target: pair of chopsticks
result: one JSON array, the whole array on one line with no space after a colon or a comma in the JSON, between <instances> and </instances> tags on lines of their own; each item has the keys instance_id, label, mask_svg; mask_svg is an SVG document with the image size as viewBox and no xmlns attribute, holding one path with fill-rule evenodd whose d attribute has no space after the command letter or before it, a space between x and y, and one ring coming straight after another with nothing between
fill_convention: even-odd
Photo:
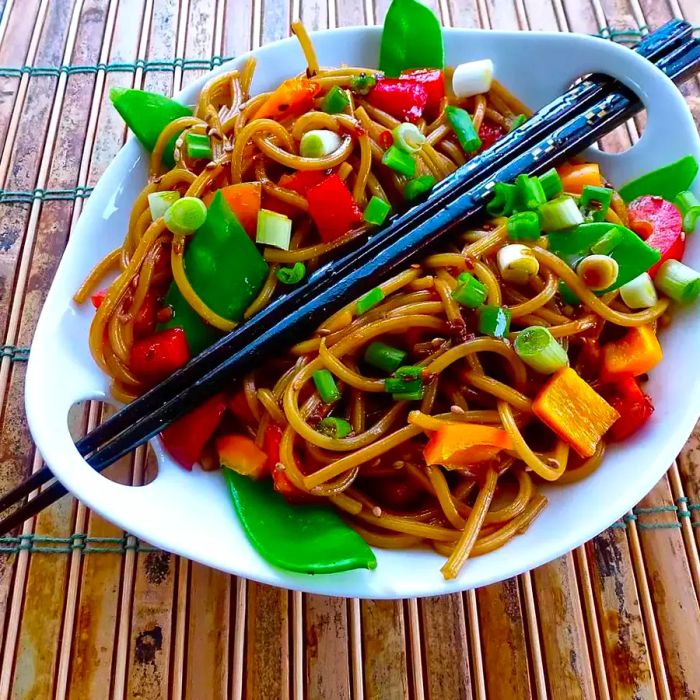
<instances>
[{"instance_id":1,"label":"pair of chopsticks","mask_svg":"<svg viewBox=\"0 0 700 700\"><path fill-rule=\"evenodd\" d=\"M636 94L612 78L597 75L588 77L536 113L531 119L437 184L427 198L393 220L366 240L347 243L344 256L323 265L303 283L233 330L181 369L82 438L75 446L93 468L100 471L147 440L220 389L221 383L261 365L266 359L314 331L332 313L376 286L379 282L421 257L438 239L475 216L482 215L496 181L512 181L520 173L536 175L580 152L642 109ZM700 68L700 41L692 38L692 25L675 19L642 40L634 49L678 83ZM57 481L0 521L0 534L5 533L42 510L67 492ZM54 478L50 470L45 466L0 499L0 514Z\"/></svg>"}]
</instances>

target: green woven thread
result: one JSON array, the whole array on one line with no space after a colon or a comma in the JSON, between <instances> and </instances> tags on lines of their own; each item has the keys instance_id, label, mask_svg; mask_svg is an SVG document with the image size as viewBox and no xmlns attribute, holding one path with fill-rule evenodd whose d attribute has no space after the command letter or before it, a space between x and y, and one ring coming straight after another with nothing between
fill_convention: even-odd
<instances>
[{"instance_id":1,"label":"green woven thread","mask_svg":"<svg viewBox=\"0 0 700 700\"><path fill-rule=\"evenodd\" d=\"M30 348L28 347L21 347L13 345L2 345L0 348L0 359L7 357L12 362L25 362L28 360Z\"/></svg>"},{"instance_id":2,"label":"green woven thread","mask_svg":"<svg viewBox=\"0 0 700 700\"><path fill-rule=\"evenodd\" d=\"M61 189L48 189L38 188L33 190L19 191L0 190L0 204L31 204L34 200L47 201L72 201L89 197L94 189L92 186L79 185L73 188Z\"/></svg>"},{"instance_id":3,"label":"green woven thread","mask_svg":"<svg viewBox=\"0 0 700 700\"><path fill-rule=\"evenodd\" d=\"M143 553L158 551L156 548L144 545L134 535L126 535L120 538L100 537L91 537L84 533L75 533L65 538L60 538L31 534L25 534L15 537L0 537L0 554L14 554L24 551L32 553L65 554L71 554L75 549L87 554L122 554L128 551Z\"/></svg>"},{"instance_id":4,"label":"green woven thread","mask_svg":"<svg viewBox=\"0 0 700 700\"><path fill-rule=\"evenodd\" d=\"M179 57L171 59L156 59L150 60L138 59L133 62L98 63L93 65L28 66L12 67L0 67L0 77L18 78L27 75L31 77L57 77L63 74L69 75L84 74L95 74L99 72L112 73L134 73L140 69L145 73L152 72L173 72L177 68L184 70L210 70L235 57L215 55L210 58L194 58L190 59ZM600 28L598 32L590 35L622 43L635 43L647 34L649 29L646 25L642 25L637 28L625 29L617 29L605 26ZM700 26L695 26L694 30L700 30Z\"/></svg>"}]
</instances>

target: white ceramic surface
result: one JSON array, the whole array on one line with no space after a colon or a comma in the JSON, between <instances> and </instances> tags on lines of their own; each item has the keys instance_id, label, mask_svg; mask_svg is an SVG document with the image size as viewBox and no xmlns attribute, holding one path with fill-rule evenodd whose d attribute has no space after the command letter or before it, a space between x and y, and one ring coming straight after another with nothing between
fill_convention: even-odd
<instances>
[{"instance_id":1,"label":"white ceramic surface","mask_svg":"<svg viewBox=\"0 0 700 700\"><path fill-rule=\"evenodd\" d=\"M434 595L485 585L517 574L561 555L599 533L642 498L660 478L686 440L700 412L700 375L696 368L697 349L700 345L700 316L696 308L679 311L672 327L663 333L664 362L652 372L648 388L657 410L646 428L623 446L610 449L601 468L580 484L544 488L550 504L530 529L500 550L468 562L458 579L445 583L439 570L444 558L428 551L377 551L378 569L322 576L299 575L273 569L253 551L240 529L219 473L184 472L160 453L159 476L150 484L139 488L115 484L94 472L79 455L69 435L66 417L72 403L84 399L107 400L107 381L90 357L87 344L88 327L93 311L89 304L78 308L70 298L94 263L121 242L133 200L146 181L146 156L133 138L121 151L95 189L72 236L47 299L33 342L26 383L26 407L32 434L44 458L61 482L88 506L147 542L222 570L270 584L322 594L382 598ZM621 155L590 152L616 185L691 152L700 160L700 143L688 110L672 83L633 52L603 40L560 34L509 33L445 29L445 44L448 64L485 57L494 59L496 76L530 106L537 108L561 93L579 75L597 71L611 73L637 91L649 109L647 130L635 147ZM352 28L316 33L313 38L322 65L377 65L380 29ZM259 49L253 93L266 90L305 67L302 54L295 40L286 40ZM700 269L700 235L690 238L686 262ZM182 91L179 100L192 103L208 75ZM220 68L217 72L242 66L245 55Z\"/></svg>"}]
</instances>

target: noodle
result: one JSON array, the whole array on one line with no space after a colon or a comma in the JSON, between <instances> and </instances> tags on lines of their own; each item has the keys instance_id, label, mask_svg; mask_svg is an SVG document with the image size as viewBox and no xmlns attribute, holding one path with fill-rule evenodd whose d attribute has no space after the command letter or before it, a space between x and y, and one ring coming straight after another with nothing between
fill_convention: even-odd
<instances>
[{"instance_id":1,"label":"noodle","mask_svg":"<svg viewBox=\"0 0 700 700\"><path fill-rule=\"evenodd\" d=\"M335 312L311 335L241 379L238 387L224 386L221 391L235 392L238 409L225 417L222 430L239 430L266 451L271 429L278 435L279 454L267 455L276 481L283 478L292 490L328 499L366 541L377 547L404 548L428 545L448 557L442 569L445 578L455 578L467 559L499 548L528 527L547 503L538 490L543 482L569 483L592 473L602 461L606 443L601 439L592 457L583 460L550 432L545 448L532 440L530 427L541 427L532 405L547 377L532 370L513 349L518 333L527 326L545 326L580 366L576 353L598 348L603 326L635 327L654 323L668 311L666 298L642 311L629 310L615 292L597 297L566 262L546 249L546 238L526 242L539 264L539 271L525 284L507 283L500 271L497 254L508 242L507 218L498 217L446 240L423 260L377 285L378 304L361 314L356 300ZM293 184L291 176L335 172L360 210L375 196L401 211L408 178L381 163L400 121L351 87L356 78L374 71L360 67L321 67L305 28L296 21L292 26L308 65L299 78L319 88L302 112L286 111L276 118L255 116L275 93L249 95L256 62L251 58L241 70L215 76L202 90L193 115L175 119L161 132L150 157L149 182L134 202L123 244L95 266L73 298L81 304L106 277L113 276L90 327L89 345L96 362L112 379L112 395L128 402L152 386L133 369L132 348L143 336L143 315L158 305L158 322L174 312L162 303L169 288L178 290L195 316L223 334L264 309L287 291L282 267L303 263L307 274L319 269L350 242L366 238L370 228L362 221L337 237L322 237L305 189ZM190 238L170 233L162 217L153 220L148 196L165 191L202 199L208 205L217 189L257 182L264 208L288 213L292 229L288 249L268 246L260 250L269 266L238 318L226 318L210 307L188 278L187 255ZM473 157L463 150L444 112L446 104L457 104L470 111L475 130L507 131L517 115L531 112L495 80L488 93L461 100L444 96L438 109L415 122L427 139L415 157L416 175L442 179ZM508 447L489 460L458 466L433 464L425 458L426 445L455 429L498 430L508 439ZM456 293L467 272L482 285L487 305L505 307L514 326L503 339L477 333L480 310L464 307ZM399 386L392 394L369 349L377 343L390 347L421 382L417 396ZM327 130L339 146L316 159L302 156L300 142L312 130ZM314 381L320 369L330 373L344 398L335 404L324 403ZM189 133L210 138L212 162L190 157L186 144ZM323 100L330 89L341 90L350 103L336 114L323 111ZM615 191L605 220L628 224L626 205ZM582 302L578 307L567 306L558 292L563 281ZM318 426L326 417L346 427L345 436ZM174 139L174 167L164 173L163 155Z\"/></svg>"}]
</instances>

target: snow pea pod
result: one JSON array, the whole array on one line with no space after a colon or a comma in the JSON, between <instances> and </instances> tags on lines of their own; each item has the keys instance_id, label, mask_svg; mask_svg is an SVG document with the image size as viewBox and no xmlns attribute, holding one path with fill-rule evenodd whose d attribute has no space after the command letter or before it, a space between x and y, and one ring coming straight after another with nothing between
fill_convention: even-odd
<instances>
[{"instance_id":1,"label":"snow pea pod","mask_svg":"<svg viewBox=\"0 0 700 700\"><path fill-rule=\"evenodd\" d=\"M626 203L645 195L654 195L659 196L668 201L673 202L679 193L688 190L698 173L699 166L694 156L688 155L674 162L645 174L621 187L618 192Z\"/></svg>"},{"instance_id":2,"label":"snow pea pod","mask_svg":"<svg viewBox=\"0 0 700 700\"><path fill-rule=\"evenodd\" d=\"M441 26L435 14L427 7L417 0L392 0L385 19L381 42L379 68L387 77L398 77L402 71L423 68L444 68L445 56Z\"/></svg>"},{"instance_id":3,"label":"snow pea pod","mask_svg":"<svg viewBox=\"0 0 700 700\"><path fill-rule=\"evenodd\" d=\"M282 496L274 491L270 480L255 480L239 474L230 469L223 468L224 474L234 506L248 539L261 556L270 563L282 569L308 574L334 573L359 568L376 569L376 557L367 543L339 517L336 511L325 505L292 505Z\"/></svg>"}]
</instances>

